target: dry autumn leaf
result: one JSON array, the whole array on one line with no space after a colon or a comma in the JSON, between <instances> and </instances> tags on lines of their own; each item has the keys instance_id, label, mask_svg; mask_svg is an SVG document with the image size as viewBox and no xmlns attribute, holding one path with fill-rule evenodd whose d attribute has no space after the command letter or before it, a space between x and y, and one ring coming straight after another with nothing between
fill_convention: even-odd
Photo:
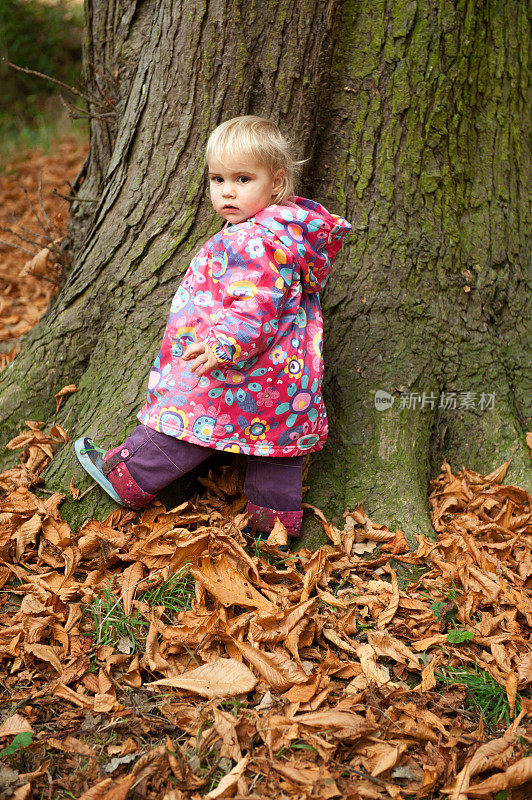
<instances>
[{"instance_id":1,"label":"dry autumn leaf","mask_svg":"<svg viewBox=\"0 0 532 800\"><path fill-rule=\"evenodd\" d=\"M21 733L30 732L28 733L33 733L33 728L26 718L19 714L15 713L4 720L4 721L0 726L0 737L9 736L15 736Z\"/></svg>"},{"instance_id":2,"label":"dry autumn leaf","mask_svg":"<svg viewBox=\"0 0 532 800\"><path fill-rule=\"evenodd\" d=\"M375 651L371 645L361 645L357 648L356 652L361 664L363 672L369 681L372 681L381 686L389 683L390 679L389 669L377 665Z\"/></svg>"},{"instance_id":3,"label":"dry autumn leaf","mask_svg":"<svg viewBox=\"0 0 532 800\"><path fill-rule=\"evenodd\" d=\"M305 726L318 729L337 729L352 737L368 733L377 727L367 722L365 718L354 712L343 710L328 709L328 710L312 712L296 715L292 717L292 721Z\"/></svg>"},{"instance_id":4,"label":"dry autumn leaf","mask_svg":"<svg viewBox=\"0 0 532 800\"><path fill-rule=\"evenodd\" d=\"M45 247L40 250L32 259L27 261L21 271L21 275L30 274L30 275L39 276L47 275L50 271L49 260L51 253L49 248Z\"/></svg>"},{"instance_id":5,"label":"dry autumn leaf","mask_svg":"<svg viewBox=\"0 0 532 800\"><path fill-rule=\"evenodd\" d=\"M217 787L209 792L206 796L210 800L214 800L217 798L231 797L234 793L234 791L250 760L250 756L249 755L240 759L240 761L232 768L230 772L221 779Z\"/></svg>"},{"instance_id":6,"label":"dry autumn leaf","mask_svg":"<svg viewBox=\"0 0 532 800\"><path fill-rule=\"evenodd\" d=\"M215 561L210 558L202 559L197 567L193 567L190 571L192 575L204 585L206 589L224 605L237 605L272 612L275 608L272 603L251 584L240 572L233 568L229 561L224 555Z\"/></svg>"},{"instance_id":7,"label":"dry autumn leaf","mask_svg":"<svg viewBox=\"0 0 532 800\"><path fill-rule=\"evenodd\" d=\"M520 760L506 769L505 772L495 775L478 784L469 787L468 794L473 798L489 798L493 797L495 793L510 788L516 787L532 780L532 755Z\"/></svg>"},{"instance_id":8,"label":"dry autumn leaf","mask_svg":"<svg viewBox=\"0 0 532 800\"><path fill-rule=\"evenodd\" d=\"M507 730L502 737L486 743L479 747L471 759L464 767L457 777L455 782L450 792L450 800L467 800L470 780L475 775L487 768L492 760L499 754L506 750L508 746L515 740L517 727L523 715L523 711Z\"/></svg>"},{"instance_id":9,"label":"dry autumn leaf","mask_svg":"<svg viewBox=\"0 0 532 800\"><path fill-rule=\"evenodd\" d=\"M126 616L130 615L133 601L138 584L142 581L144 574L144 569L142 563L136 562L126 568L122 574L121 591L120 598L122 602Z\"/></svg>"},{"instance_id":10,"label":"dry autumn leaf","mask_svg":"<svg viewBox=\"0 0 532 800\"><path fill-rule=\"evenodd\" d=\"M517 690L518 678L515 669L512 669L508 674L505 685L509 708L509 712L510 718L514 718L514 713L517 695Z\"/></svg>"},{"instance_id":11,"label":"dry autumn leaf","mask_svg":"<svg viewBox=\"0 0 532 800\"><path fill-rule=\"evenodd\" d=\"M277 546L282 545L286 545L288 541L288 534L286 528L280 521L276 516L274 526L266 541L268 545Z\"/></svg>"},{"instance_id":12,"label":"dry autumn leaf","mask_svg":"<svg viewBox=\"0 0 532 800\"><path fill-rule=\"evenodd\" d=\"M182 688L208 698L216 698L231 697L251 691L258 681L251 671L243 664L233 659L219 659L192 670L179 676L159 680L145 685L150 686L167 686L177 688Z\"/></svg>"},{"instance_id":13,"label":"dry autumn leaf","mask_svg":"<svg viewBox=\"0 0 532 800\"><path fill-rule=\"evenodd\" d=\"M78 500L80 494L80 490L75 487L74 484L74 477L72 477L69 486L69 491L73 500L75 501Z\"/></svg>"},{"instance_id":14,"label":"dry autumn leaf","mask_svg":"<svg viewBox=\"0 0 532 800\"><path fill-rule=\"evenodd\" d=\"M38 643L24 643L24 651L34 656L38 659L47 662L56 670L58 674L62 674L63 668L57 653L51 646Z\"/></svg>"},{"instance_id":15,"label":"dry autumn leaf","mask_svg":"<svg viewBox=\"0 0 532 800\"><path fill-rule=\"evenodd\" d=\"M264 679L275 691L280 692L286 691L291 685L308 682L308 677L298 664L280 651L266 652L247 643L234 640L234 644L250 664L254 666Z\"/></svg>"},{"instance_id":16,"label":"dry autumn leaf","mask_svg":"<svg viewBox=\"0 0 532 800\"><path fill-rule=\"evenodd\" d=\"M56 403L56 413L58 412L65 398L69 395L78 391L78 387L74 384L69 385L65 386L57 392L54 396Z\"/></svg>"}]
</instances>

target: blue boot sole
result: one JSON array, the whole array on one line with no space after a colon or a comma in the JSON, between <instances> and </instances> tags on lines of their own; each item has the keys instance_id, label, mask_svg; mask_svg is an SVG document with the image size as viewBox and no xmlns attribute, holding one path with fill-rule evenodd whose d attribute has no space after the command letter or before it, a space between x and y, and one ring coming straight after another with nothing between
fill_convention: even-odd
<instances>
[{"instance_id":1,"label":"blue boot sole","mask_svg":"<svg viewBox=\"0 0 532 800\"><path fill-rule=\"evenodd\" d=\"M80 464L83 468L100 486L114 501L122 506L127 506L117 493L112 485L101 469L101 465L103 465L103 455L105 455L105 451L98 447L92 440L87 437L80 437L74 443L74 450L77 458ZM96 454L96 463L92 460L87 453L88 449Z\"/></svg>"}]
</instances>

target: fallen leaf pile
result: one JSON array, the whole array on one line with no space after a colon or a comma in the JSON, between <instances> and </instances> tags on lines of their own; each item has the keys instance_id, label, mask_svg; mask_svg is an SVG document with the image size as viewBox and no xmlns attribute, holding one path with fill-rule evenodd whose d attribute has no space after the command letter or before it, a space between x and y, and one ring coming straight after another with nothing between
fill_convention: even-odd
<instances>
[{"instance_id":1,"label":"fallen leaf pile","mask_svg":"<svg viewBox=\"0 0 532 800\"><path fill-rule=\"evenodd\" d=\"M315 511L332 543L315 551L282 552L277 545L287 534L279 522L268 542L257 545L242 531L246 524L238 464L204 480L207 493L168 511L156 501L140 515L119 508L102 522L92 519L75 531L60 516L61 493L45 495L33 486L66 432L56 424L47 434L40 423L27 422L27 430L7 445L22 452L22 464L0 475L4 495L0 505L0 655L3 717L0 744L11 742L0 797L60 797L67 791L84 800L219 798L395 798L448 796L456 800L493 797L498 790L513 798L530 798L532 783L532 742L530 685L532 681L532 515L528 493L502 483L508 463L487 477L464 469L455 476L447 463L429 489L435 540L421 539L417 552L409 553L403 534L373 523L360 507L346 513L342 530ZM458 677L465 672L487 676L502 697L507 717L487 723ZM189 603L170 610L155 592L180 574L191 588ZM114 632L111 623L119 616L127 625Z\"/></svg>"},{"instance_id":2,"label":"fallen leaf pile","mask_svg":"<svg viewBox=\"0 0 532 800\"><path fill-rule=\"evenodd\" d=\"M68 196L69 190L68 182L74 179L85 157L87 147L72 136L64 136L54 144L54 154L46 155L37 149L19 156L7 165L0 179L0 371L9 364L20 350L19 338L36 324L48 307L51 298L56 291L59 272L56 256L47 245L55 242L56 246L64 235L68 213L68 202L51 191L55 189ZM16 248L4 244L14 244Z\"/></svg>"}]
</instances>

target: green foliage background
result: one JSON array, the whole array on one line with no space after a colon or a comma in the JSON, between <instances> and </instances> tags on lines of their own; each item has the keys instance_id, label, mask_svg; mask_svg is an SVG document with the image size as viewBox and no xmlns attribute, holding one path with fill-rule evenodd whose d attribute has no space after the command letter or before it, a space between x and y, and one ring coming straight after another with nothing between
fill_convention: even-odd
<instances>
[{"instance_id":1,"label":"green foliage background","mask_svg":"<svg viewBox=\"0 0 532 800\"><path fill-rule=\"evenodd\" d=\"M81 71L81 49L83 25L83 3L77 0L0 0L0 59L5 58L19 66L33 69L56 78L74 86L79 86ZM28 127L42 124L42 117L57 115L58 105L58 87L49 81L17 71L0 60L0 123L3 137L15 137Z\"/></svg>"}]
</instances>

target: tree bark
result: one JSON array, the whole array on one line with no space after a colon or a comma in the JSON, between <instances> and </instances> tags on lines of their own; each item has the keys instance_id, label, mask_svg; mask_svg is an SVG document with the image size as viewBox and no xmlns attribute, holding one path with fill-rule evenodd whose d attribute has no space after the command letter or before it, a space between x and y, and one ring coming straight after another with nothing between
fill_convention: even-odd
<instances>
[{"instance_id":1,"label":"tree bark","mask_svg":"<svg viewBox=\"0 0 532 800\"><path fill-rule=\"evenodd\" d=\"M525 233L529 225L529 200L525 188L528 159L527 134L530 100L526 68L529 37L525 7L519 3L463 2L388 2L355 4L333 34L335 39L334 80L327 106L333 121L327 120L318 139L320 157L325 165L334 159L334 169L317 172L310 191L328 200L345 194L346 217L355 221L355 236L326 292L324 307L327 326L325 345L329 404L334 420L329 448L313 471L316 503L333 497L336 512L363 499L365 511L378 520L403 529L410 540L427 526L426 486L428 478L437 475L443 459L487 473L513 455L507 480L531 489L530 460L524 437L531 416L530 334L528 253ZM401 408L401 393L424 396L437 398L422 410ZM373 394L381 388L396 397L392 409L376 410ZM453 391L458 394L457 409L438 408ZM495 394L494 409L480 409L482 394ZM467 392L475 393L475 409L460 408Z\"/></svg>"},{"instance_id":2,"label":"tree bark","mask_svg":"<svg viewBox=\"0 0 532 800\"><path fill-rule=\"evenodd\" d=\"M91 147L78 199L71 207L70 241L73 264L60 295L1 379L2 439L10 438L23 418L52 419L54 392L74 381L81 391L67 400L57 421L67 418L72 437L86 433L111 446L136 425L135 413L144 400L147 374L158 348L172 295L194 251L220 227L206 199L203 154L208 133L223 119L247 112L272 117L297 144L300 157L310 157L299 191L349 218L354 228L324 294L326 391L331 433L324 452L312 456L308 498L334 517L360 502L375 521L401 528L413 545L416 533L429 533L426 487L446 457L453 466L489 471L513 455L508 479L532 489L524 435L531 413L527 255L528 200L524 180L528 163L527 9L519 2L381 0L244 3L221 0L197 6L168 0L141 2L86 0L85 82L92 96ZM82 475L67 446L46 472L47 485L65 490L73 474L81 487ZM97 490L65 510L73 521L108 511L109 506ZM393 406L377 411L374 394L381 389L393 396ZM438 407L452 391L457 395L457 409ZM482 395L495 395L493 408L480 409ZM424 409L403 407L425 393ZM463 408L468 392L474 394L474 409ZM307 543L317 542L309 528Z\"/></svg>"}]
</instances>

